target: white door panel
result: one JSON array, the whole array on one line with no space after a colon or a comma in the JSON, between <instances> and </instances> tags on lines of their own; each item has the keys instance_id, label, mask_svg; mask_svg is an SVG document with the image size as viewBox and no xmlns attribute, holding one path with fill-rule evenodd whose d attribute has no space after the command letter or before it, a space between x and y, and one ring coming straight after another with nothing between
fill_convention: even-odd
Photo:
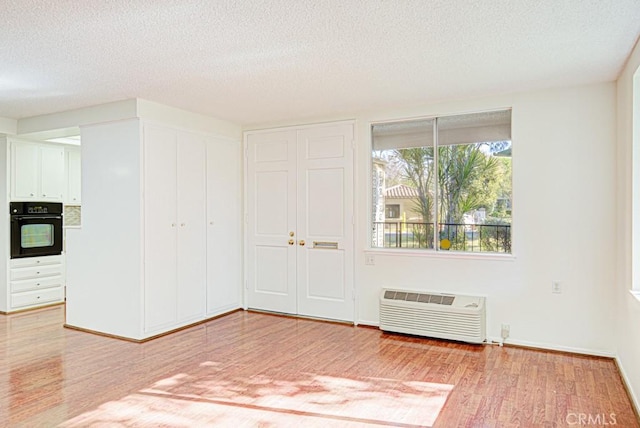
<instances>
[{"instance_id":1,"label":"white door panel","mask_svg":"<svg viewBox=\"0 0 640 428\"><path fill-rule=\"evenodd\" d=\"M296 313L296 296L295 233L296 211L295 199L296 185L296 151L295 132L282 132L250 135L248 139L247 198L248 225L247 230L247 264L248 304L249 308L289 313Z\"/></svg>"},{"instance_id":2,"label":"white door panel","mask_svg":"<svg viewBox=\"0 0 640 428\"><path fill-rule=\"evenodd\" d=\"M307 186L305 209L307 213L307 236L318 238L322 237L340 239L344 236L345 205L344 182L344 168L334 168L332 169L318 169L308 170L306 182Z\"/></svg>"},{"instance_id":3,"label":"white door panel","mask_svg":"<svg viewBox=\"0 0 640 428\"><path fill-rule=\"evenodd\" d=\"M255 230L257 237L264 237L269 236L278 238L287 234L288 230L288 220L287 215L289 199L288 194L288 187L289 173L285 170L280 171L267 171L255 173L255 197L254 206L258 214L255 219Z\"/></svg>"},{"instance_id":4,"label":"white door panel","mask_svg":"<svg viewBox=\"0 0 640 428\"><path fill-rule=\"evenodd\" d=\"M341 250L325 250L309 249L304 253L306 254L307 290L307 294L306 298L333 300L340 302L346 298L348 293L346 288L345 279L344 264L345 252Z\"/></svg>"},{"instance_id":5,"label":"white door panel","mask_svg":"<svg viewBox=\"0 0 640 428\"><path fill-rule=\"evenodd\" d=\"M350 321L354 319L353 282L353 127L349 124L336 126L312 128L298 131L299 150L298 155L298 198L297 233L307 241L305 247L299 248L298 267L298 313L302 315Z\"/></svg>"},{"instance_id":6,"label":"white door panel","mask_svg":"<svg viewBox=\"0 0 640 428\"><path fill-rule=\"evenodd\" d=\"M205 314L206 278L206 232L205 228L206 218L205 212L206 208L206 156L204 138L190 134L182 133L178 135L177 150L177 229L178 233L177 252L178 273L177 282L177 306L179 322L202 318Z\"/></svg>"},{"instance_id":7,"label":"white door panel","mask_svg":"<svg viewBox=\"0 0 640 428\"><path fill-rule=\"evenodd\" d=\"M353 286L353 125L348 124L252 134L247 137L248 154L247 171L247 211L249 215L247 231L247 253L248 307L253 308L332 319L352 321L354 317Z\"/></svg>"},{"instance_id":8,"label":"white door panel","mask_svg":"<svg viewBox=\"0 0 640 428\"><path fill-rule=\"evenodd\" d=\"M144 129L145 195L144 193L145 221L145 330L148 331L175 323L177 317L176 308L176 293L175 284L177 275L176 254L177 235L176 230L176 132L146 125Z\"/></svg>"},{"instance_id":9,"label":"white door panel","mask_svg":"<svg viewBox=\"0 0 640 428\"><path fill-rule=\"evenodd\" d=\"M269 163L276 162L281 162L288 163L289 159L289 148L291 135L288 135L291 133L285 133L281 136L279 135L272 139L268 138L261 142L252 149L254 154L253 158L255 163L264 167L269 168ZM256 136L252 140L256 141Z\"/></svg>"},{"instance_id":10,"label":"white door panel","mask_svg":"<svg viewBox=\"0 0 640 428\"><path fill-rule=\"evenodd\" d=\"M254 284L254 298L258 298L261 306L259 309L263 309L276 312L290 313L294 313L295 307L296 286L295 281L295 251L285 247L267 246L256 246L255 261L254 270L256 275Z\"/></svg>"},{"instance_id":11,"label":"white door panel","mask_svg":"<svg viewBox=\"0 0 640 428\"><path fill-rule=\"evenodd\" d=\"M286 268L289 262L288 248L272 246L264 246L256 245L256 251L255 268L257 279L255 286L256 291L263 293L277 295L281 296L289 294L288 272Z\"/></svg>"},{"instance_id":12,"label":"white door panel","mask_svg":"<svg viewBox=\"0 0 640 428\"><path fill-rule=\"evenodd\" d=\"M317 131L305 131L301 132L302 136L305 140L306 154L306 160L312 160L319 159L324 160L333 158L339 160L345 156L346 152L350 150L351 140L352 135L349 135L349 139L346 139L344 134L340 133L347 128L342 127L337 133L330 131L330 134L322 135L327 130Z\"/></svg>"},{"instance_id":13,"label":"white door panel","mask_svg":"<svg viewBox=\"0 0 640 428\"><path fill-rule=\"evenodd\" d=\"M242 235L241 230L242 217L241 206L241 143L223 140L211 139L207 144L207 274L207 316L216 315L223 311L239 307L241 303L241 280L242 258L239 241Z\"/></svg>"}]
</instances>

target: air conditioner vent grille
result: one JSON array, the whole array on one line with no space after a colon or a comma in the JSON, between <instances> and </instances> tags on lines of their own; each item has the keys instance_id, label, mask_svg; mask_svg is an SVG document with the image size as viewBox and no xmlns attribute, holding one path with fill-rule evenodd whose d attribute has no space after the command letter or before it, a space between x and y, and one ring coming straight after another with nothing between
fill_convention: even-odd
<instances>
[{"instance_id":1,"label":"air conditioner vent grille","mask_svg":"<svg viewBox=\"0 0 640 428\"><path fill-rule=\"evenodd\" d=\"M485 298L477 296L443 294L439 293L425 293L403 290L383 289L380 298L380 328L386 331L418 335L477 343L481 343L486 339L485 314Z\"/></svg>"},{"instance_id":2,"label":"air conditioner vent grille","mask_svg":"<svg viewBox=\"0 0 640 428\"><path fill-rule=\"evenodd\" d=\"M409 292L386 290L384 294L384 299L391 300L397 300L424 303L431 303L445 305L449 306L453 304L455 296L437 294L433 294Z\"/></svg>"}]
</instances>

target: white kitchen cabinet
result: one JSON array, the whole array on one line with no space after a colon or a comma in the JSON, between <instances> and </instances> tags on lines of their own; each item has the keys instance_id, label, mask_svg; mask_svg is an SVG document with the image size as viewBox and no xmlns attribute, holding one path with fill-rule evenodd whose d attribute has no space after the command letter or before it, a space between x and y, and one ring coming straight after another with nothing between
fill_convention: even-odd
<instances>
[{"instance_id":1,"label":"white kitchen cabinet","mask_svg":"<svg viewBox=\"0 0 640 428\"><path fill-rule=\"evenodd\" d=\"M39 147L40 157L40 196L41 200L62 201L64 192L65 182L64 178L65 174L64 152L64 148L54 145L43 145Z\"/></svg>"},{"instance_id":2,"label":"white kitchen cabinet","mask_svg":"<svg viewBox=\"0 0 640 428\"><path fill-rule=\"evenodd\" d=\"M61 202L63 200L65 167L64 148L58 145L33 143L16 140L11 142L11 200L28 200Z\"/></svg>"},{"instance_id":3,"label":"white kitchen cabinet","mask_svg":"<svg viewBox=\"0 0 640 428\"><path fill-rule=\"evenodd\" d=\"M206 195L205 146L203 138L187 133L150 125L144 125L144 183L145 237L144 241L145 277L145 331L151 333L160 329L200 320L204 317L206 297L206 233L205 202Z\"/></svg>"},{"instance_id":4,"label":"white kitchen cabinet","mask_svg":"<svg viewBox=\"0 0 640 428\"><path fill-rule=\"evenodd\" d=\"M9 265L9 302L8 311L30 309L46 305L61 303L64 301L64 255L54 256L32 257L15 259L11 259Z\"/></svg>"},{"instance_id":5,"label":"white kitchen cabinet","mask_svg":"<svg viewBox=\"0 0 640 428\"><path fill-rule=\"evenodd\" d=\"M65 148L66 174L66 191L64 201L66 205L81 205L81 153L79 148Z\"/></svg>"},{"instance_id":6,"label":"white kitchen cabinet","mask_svg":"<svg viewBox=\"0 0 640 428\"><path fill-rule=\"evenodd\" d=\"M15 142L11 144L11 173L12 195L12 200L18 200L22 199L27 200L33 200L37 199L40 175L39 170L39 146L36 144Z\"/></svg>"}]
</instances>

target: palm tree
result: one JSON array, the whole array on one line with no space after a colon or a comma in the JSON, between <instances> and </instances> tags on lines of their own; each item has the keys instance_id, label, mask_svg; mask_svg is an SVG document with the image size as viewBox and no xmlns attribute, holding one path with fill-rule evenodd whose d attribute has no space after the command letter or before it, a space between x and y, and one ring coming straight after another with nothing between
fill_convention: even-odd
<instances>
[{"instance_id":1,"label":"palm tree","mask_svg":"<svg viewBox=\"0 0 640 428\"><path fill-rule=\"evenodd\" d=\"M440 221L447 223L461 223L464 214L481 208L490 206L495 200L493 188L500 165L496 158L487 154L481 150L482 143L443 146L438 148L438 181Z\"/></svg>"},{"instance_id":2,"label":"palm tree","mask_svg":"<svg viewBox=\"0 0 640 428\"><path fill-rule=\"evenodd\" d=\"M433 216L433 192L432 188L433 184L433 147L415 147L417 148L399 149L394 150L392 156L395 162L399 163L401 172L404 178L417 190L418 196L416 204L416 212L421 213L424 223L431 223Z\"/></svg>"}]
</instances>

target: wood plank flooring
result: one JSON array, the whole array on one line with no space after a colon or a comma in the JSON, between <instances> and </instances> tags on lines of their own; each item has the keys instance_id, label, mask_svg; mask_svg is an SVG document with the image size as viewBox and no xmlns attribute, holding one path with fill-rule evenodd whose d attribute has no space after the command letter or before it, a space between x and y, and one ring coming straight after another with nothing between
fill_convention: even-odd
<instances>
[{"instance_id":1,"label":"wood plank flooring","mask_svg":"<svg viewBox=\"0 0 640 428\"><path fill-rule=\"evenodd\" d=\"M63 328L64 306L57 306L35 311L0 316L0 426L19 427L199 427L210 426L255 427L378 427L382 426L487 427L526 427L601 426L640 427L613 361L608 359L509 347L471 345L389 334L373 329L241 311L140 345Z\"/></svg>"}]
</instances>

